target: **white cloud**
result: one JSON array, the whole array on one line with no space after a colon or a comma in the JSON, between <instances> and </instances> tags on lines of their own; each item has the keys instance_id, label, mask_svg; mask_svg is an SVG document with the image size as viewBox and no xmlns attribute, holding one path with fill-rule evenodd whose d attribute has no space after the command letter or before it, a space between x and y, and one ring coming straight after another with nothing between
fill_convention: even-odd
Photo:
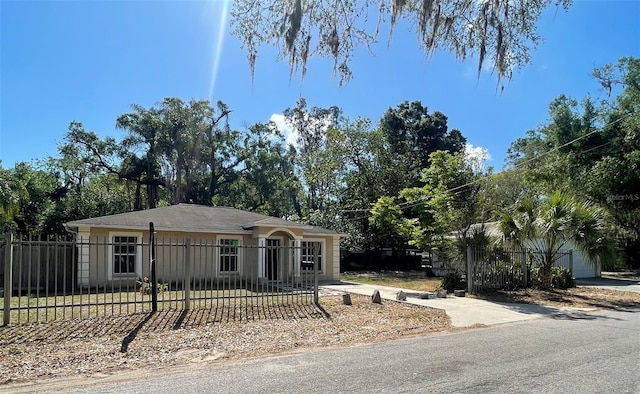
<instances>
[{"instance_id":1,"label":"white cloud","mask_svg":"<svg viewBox=\"0 0 640 394\"><path fill-rule=\"evenodd\" d=\"M269 120L274 123L277 129L282 133L285 138L287 145L292 145L297 149L299 146L298 142L299 132L283 114L272 114ZM324 140L325 136L325 133L334 121L331 116L321 119L311 119L308 114L305 114L304 120L309 128L309 132L321 133Z\"/></svg>"},{"instance_id":2,"label":"white cloud","mask_svg":"<svg viewBox=\"0 0 640 394\"><path fill-rule=\"evenodd\" d=\"M277 129L282 133L286 140L286 145L292 145L297 146L297 141L298 133L287 120L283 114L272 114L269 120L275 124Z\"/></svg>"},{"instance_id":3,"label":"white cloud","mask_svg":"<svg viewBox=\"0 0 640 394\"><path fill-rule=\"evenodd\" d=\"M467 143L465 146L465 157L467 161L476 172L481 172L487 169L487 163L492 160L491 156L487 148L477 146Z\"/></svg>"}]
</instances>

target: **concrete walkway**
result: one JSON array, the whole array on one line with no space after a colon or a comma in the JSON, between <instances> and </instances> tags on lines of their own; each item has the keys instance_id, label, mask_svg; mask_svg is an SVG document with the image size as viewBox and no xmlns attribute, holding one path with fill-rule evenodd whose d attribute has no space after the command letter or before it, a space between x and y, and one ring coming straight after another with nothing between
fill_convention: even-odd
<instances>
[{"instance_id":1,"label":"concrete walkway","mask_svg":"<svg viewBox=\"0 0 640 394\"><path fill-rule=\"evenodd\" d=\"M450 294L447 298L427 299L419 299L420 293L413 290L347 282L338 282L340 283L322 284L321 288L332 292L357 294L371 296L377 288L383 300L396 300L397 293L401 290L407 294L407 303L445 310L450 317L454 327L467 327L477 325L490 325L530 320L547 316L576 317L594 309L560 308L526 304L507 304L491 302L469 297L456 297Z\"/></svg>"}]
</instances>

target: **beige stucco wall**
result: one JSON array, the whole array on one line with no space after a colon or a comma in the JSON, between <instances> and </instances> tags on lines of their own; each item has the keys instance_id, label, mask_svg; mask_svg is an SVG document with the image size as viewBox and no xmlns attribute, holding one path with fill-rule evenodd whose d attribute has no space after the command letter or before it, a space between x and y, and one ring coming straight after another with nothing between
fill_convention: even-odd
<instances>
[{"instance_id":1,"label":"beige stucco wall","mask_svg":"<svg viewBox=\"0 0 640 394\"><path fill-rule=\"evenodd\" d=\"M323 253L324 262L319 280L339 279L339 237L316 236L303 238L301 229L284 230L269 228L262 228L246 234L217 234L157 231L155 235L156 241L156 277L163 282L181 282L185 275L185 254L187 249L184 245L188 239L190 243L191 278L196 282L200 281L227 278L234 280L239 277L256 281L258 276L259 237L277 238L281 240L280 261L279 270L281 279L291 278L294 273L294 253L291 247L293 239L306 239L324 242ZM91 286L102 286L115 283L123 288L134 287L136 279L146 276L150 276L149 231L142 231L101 228L90 228L79 232L85 236L78 242L87 242L86 235L89 234L89 247L79 245L89 260L80 265L88 269L88 279ZM136 273L132 275L121 275L113 274L111 241L115 235L124 236L137 236L141 245L137 247L137 261ZM234 273L219 272L219 254L218 239L238 239L240 246L238 272Z\"/></svg>"}]
</instances>

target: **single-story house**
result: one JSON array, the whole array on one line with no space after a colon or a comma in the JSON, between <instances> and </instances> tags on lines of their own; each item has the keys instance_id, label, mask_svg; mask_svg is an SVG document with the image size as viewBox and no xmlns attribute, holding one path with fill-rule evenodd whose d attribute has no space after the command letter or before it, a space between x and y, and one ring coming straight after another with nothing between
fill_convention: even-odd
<instances>
[{"instance_id":1,"label":"single-story house","mask_svg":"<svg viewBox=\"0 0 640 394\"><path fill-rule=\"evenodd\" d=\"M156 265L159 277L167 281L177 281L184 277L186 254L184 250L188 238L191 246L189 271L192 277L199 275L208 279L229 277L259 280L286 280L310 273L315 258L318 263L319 280L339 280L340 248L340 234L332 230L227 207L213 207L188 204L181 204L158 208L72 221L65 224L68 231L76 233L78 246L78 283L82 286L101 286L124 280L132 281L149 275L150 252L147 246L150 238L149 223L153 222L156 242Z\"/></svg>"},{"instance_id":2,"label":"single-story house","mask_svg":"<svg viewBox=\"0 0 640 394\"><path fill-rule=\"evenodd\" d=\"M572 273L574 278L586 278L601 277L601 264L599 263L595 265L589 263L583 254L575 246L572 242L568 241L560 250L559 252L566 252L571 251L571 260L569 263L568 259L563 259L561 265L568 269L570 263L571 265ZM468 236L473 236L474 233L479 233L484 232L485 235L493 239L499 239L503 238L503 234L500 229L499 222L488 222L484 223L477 223L471 225L468 232Z\"/></svg>"}]
</instances>

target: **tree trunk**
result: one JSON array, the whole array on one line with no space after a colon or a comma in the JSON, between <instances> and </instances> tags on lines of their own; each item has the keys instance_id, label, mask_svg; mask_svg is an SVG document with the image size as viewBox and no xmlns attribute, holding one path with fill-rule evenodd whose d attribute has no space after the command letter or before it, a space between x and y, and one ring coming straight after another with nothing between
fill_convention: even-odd
<instances>
[{"instance_id":1,"label":"tree trunk","mask_svg":"<svg viewBox=\"0 0 640 394\"><path fill-rule=\"evenodd\" d=\"M182 184L183 162L183 155L178 151L176 162L176 181L174 199L174 204L178 204L186 201L183 197ZM180 147L177 148L180 149Z\"/></svg>"},{"instance_id":2,"label":"tree trunk","mask_svg":"<svg viewBox=\"0 0 640 394\"><path fill-rule=\"evenodd\" d=\"M302 208L296 191L294 187L289 186L289 192L293 202L295 212L296 212L300 221L302 218Z\"/></svg>"},{"instance_id":3,"label":"tree trunk","mask_svg":"<svg viewBox=\"0 0 640 394\"><path fill-rule=\"evenodd\" d=\"M552 285L552 275L553 259L553 255L550 250L545 252L544 260L542 265L540 269L541 282L544 289L550 289Z\"/></svg>"},{"instance_id":4,"label":"tree trunk","mask_svg":"<svg viewBox=\"0 0 640 394\"><path fill-rule=\"evenodd\" d=\"M552 282L551 273L551 269L552 265L550 263L546 262L540 267L540 277L543 289L550 289L551 287Z\"/></svg>"},{"instance_id":5,"label":"tree trunk","mask_svg":"<svg viewBox=\"0 0 640 394\"><path fill-rule=\"evenodd\" d=\"M149 183L151 184L147 184L148 205L148 209L151 209L156 208L157 197L157 193L158 185L153 183Z\"/></svg>"},{"instance_id":6,"label":"tree trunk","mask_svg":"<svg viewBox=\"0 0 640 394\"><path fill-rule=\"evenodd\" d=\"M141 183L137 181L136 185L135 196L134 206L134 210L137 211L142 210L141 195Z\"/></svg>"}]
</instances>

